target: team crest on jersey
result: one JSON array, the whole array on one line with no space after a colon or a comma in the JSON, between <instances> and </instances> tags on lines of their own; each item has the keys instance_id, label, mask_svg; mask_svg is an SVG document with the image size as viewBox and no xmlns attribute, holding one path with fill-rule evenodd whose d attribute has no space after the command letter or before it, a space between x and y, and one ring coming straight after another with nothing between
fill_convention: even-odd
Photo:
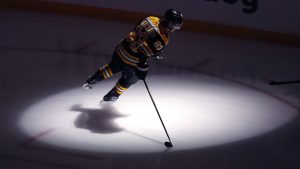
<instances>
[{"instance_id":1,"label":"team crest on jersey","mask_svg":"<svg viewBox=\"0 0 300 169\"><path fill-rule=\"evenodd\" d=\"M162 43L160 41L156 41L154 44L155 49L157 50L161 50L163 47Z\"/></svg>"}]
</instances>

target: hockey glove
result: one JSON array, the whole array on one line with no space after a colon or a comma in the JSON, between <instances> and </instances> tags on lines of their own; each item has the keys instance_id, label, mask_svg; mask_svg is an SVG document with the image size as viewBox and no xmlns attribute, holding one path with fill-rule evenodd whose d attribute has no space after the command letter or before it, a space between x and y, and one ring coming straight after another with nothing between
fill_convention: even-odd
<instances>
[{"instance_id":1,"label":"hockey glove","mask_svg":"<svg viewBox=\"0 0 300 169\"><path fill-rule=\"evenodd\" d=\"M155 60L163 60L165 58L162 56L158 55L154 55L153 58Z\"/></svg>"},{"instance_id":2,"label":"hockey glove","mask_svg":"<svg viewBox=\"0 0 300 169\"><path fill-rule=\"evenodd\" d=\"M162 55L162 50L155 52L153 56L152 55L153 59L154 60L163 60L164 58Z\"/></svg>"},{"instance_id":3,"label":"hockey glove","mask_svg":"<svg viewBox=\"0 0 300 169\"><path fill-rule=\"evenodd\" d=\"M139 63L135 70L136 75L138 79L143 80L145 79L147 75L148 67L147 63Z\"/></svg>"}]
</instances>

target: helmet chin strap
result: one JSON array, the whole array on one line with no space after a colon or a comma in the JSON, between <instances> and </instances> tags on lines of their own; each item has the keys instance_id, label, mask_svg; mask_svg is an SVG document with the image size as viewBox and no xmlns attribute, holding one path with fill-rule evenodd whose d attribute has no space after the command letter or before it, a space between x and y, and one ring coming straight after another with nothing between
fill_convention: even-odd
<instances>
[{"instance_id":1,"label":"helmet chin strap","mask_svg":"<svg viewBox=\"0 0 300 169\"><path fill-rule=\"evenodd\" d=\"M168 26L167 30L168 28L170 32L173 32L177 30L181 29L181 24L180 26L178 25L176 25L170 22L169 21Z\"/></svg>"},{"instance_id":2,"label":"helmet chin strap","mask_svg":"<svg viewBox=\"0 0 300 169\"><path fill-rule=\"evenodd\" d=\"M178 30L180 29L176 29L172 27L173 28L167 28L167 31L170 32L176 32L174 31Z\"/></svg>"},{"instance_id":3,"label":"helmet chin strap","mask_svg":"<svg viewBox=\"0 0 300 169\"><path fill-rule=\"evenodd\" d=\"M179 29L174 28L172 25L172 23L171 25L168 21L164 21L164 23L160 25L163 29L163 31L169 32L173 32Z\"/></svg>"}]
</instances>

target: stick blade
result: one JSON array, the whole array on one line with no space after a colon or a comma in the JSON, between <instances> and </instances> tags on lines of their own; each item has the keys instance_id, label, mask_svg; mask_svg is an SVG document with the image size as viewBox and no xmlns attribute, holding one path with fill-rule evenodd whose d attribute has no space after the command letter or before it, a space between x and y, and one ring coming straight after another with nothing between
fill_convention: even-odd
<instances>
[{"instance_id":1,"label":"stick blade","mask_svg":"<svg viewBox=\"0 0 300 169\"><path fill-rule=\"evenodd\" d=\"M170 148L174 147L173 146L171 142L166 142L164 143L166 147Z\"/></svg>"}]
</instances>

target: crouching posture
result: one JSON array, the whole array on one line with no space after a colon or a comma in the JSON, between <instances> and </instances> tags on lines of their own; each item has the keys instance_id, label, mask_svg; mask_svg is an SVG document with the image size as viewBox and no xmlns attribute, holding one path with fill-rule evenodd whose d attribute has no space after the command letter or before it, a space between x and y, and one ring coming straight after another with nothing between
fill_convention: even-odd
<instances>
[{"instance_id":1,"label":"crouching posture","mask_svg":"<svg viewBox=\"0 0 300 169\"><path fill-rule=\"evenodd\" d=\"M160 18L154 16L150 16L144 19L117 45L113 53L112 58L110 63L103 66L98 70L96 71L94 75L87 79L83 86L86 89L92 89L96 83L102 80L109 78L117 73L122 72L122 76L115 85L103 98L104 101L113 101L117 100L120 95L139 80L144 80L147 74L148 68L148 64L147 62L151 59L164 59L161 55L162 51L169 41L169 36L170 32L181 29L183 21L183 16L180 12L173 9L170 9L165 12L164 18L160 19Z\"/></svg>"}]
</instances>

